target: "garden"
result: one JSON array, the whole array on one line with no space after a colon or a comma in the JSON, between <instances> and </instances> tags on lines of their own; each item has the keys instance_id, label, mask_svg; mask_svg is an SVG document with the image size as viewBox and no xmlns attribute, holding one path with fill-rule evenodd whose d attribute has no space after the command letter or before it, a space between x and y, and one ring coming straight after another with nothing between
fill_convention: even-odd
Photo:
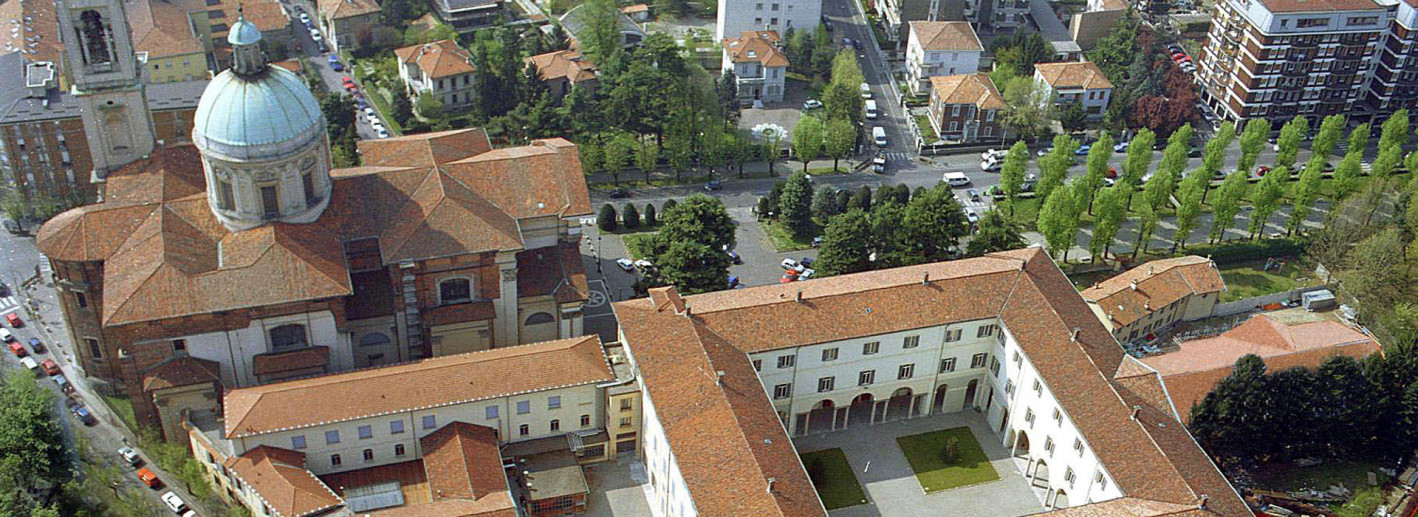
<instances>
[{"instance_id":1,"label":"garden","mask_svg":"<svg viewBox=\"0 0 1418 517\"><path fill-rule=\"evenodd\" d=\"M968 427L955 428L897 438L898 445L907 459L925 494L994 481L1001 478Z\"/></svg>"},{"instance_id":2,"label":"garden","mask_svg":"<svg viewBox=\"0 0 1418 517\"><path fill-rule=\"evenodd\" d=\"M824 505L829 510L833 510L868 503L866 496L842 450L837 448L800 454L800 458Z\"/></svg>"}]
</instances>

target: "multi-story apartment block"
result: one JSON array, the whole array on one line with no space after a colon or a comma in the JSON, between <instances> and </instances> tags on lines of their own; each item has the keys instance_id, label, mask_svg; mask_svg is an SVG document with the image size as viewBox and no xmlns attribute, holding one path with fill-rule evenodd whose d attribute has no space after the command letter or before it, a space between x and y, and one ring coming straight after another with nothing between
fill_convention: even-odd
<instances>
[{"instance_id":1,"label":"multi-story apartment block","mask_svg":"<svg viewBox=\"0 0 1418 517\"><path fill-rule=\"evenodd\" d=\"M499 0L433 0L431 4L438 19L444 23L449 25L460 33L468 33L480 28L487 27L495 24L501 20L504 9L504 3Z\"/></svg>"},{"instance_id":2,"label":"multi-story apartment block","mask_svg":"<svg viewBox=\"0 0 1418 517\"><path fill-rule=\"evenodd\" d=\"M1202 99L1225 119L1234 121L1262 117L1278 121L1300 116L1316 119L1335 114L1371 115L1394 109L1392 96L1398 96L1402 105L1414 86L1400 84L1402 77L1413 75L1413 60L1406 57L1408 30L1418 13L1404 2L1381 4L1372 0L1341 0L1317 2L1290 0L1228 0L1217 3L1212 26L1200 57L1196 81L1201 85ZM1408 13L1408 22L1395 20L1395 13Z\"/></svg>"},{"instance_id":3,"label":"multi-story apartment block","mask_svg":"<svg viewBox=\"0 0 1418 517\"><path fill-rule=\"evenodd\" d=\"M469 53L452 40L442 40L434 42L395 49L396 58L399 65L399 75L406 88L406 94L415 99L425 93L433 94L449 111L458 111L471 107L476 99L474 77L474 67Z\"/></svg>"},{"instance_id":4,"label":"multi-story apartment block","mask_svg":"<svg viewBox=\"0 0 1418 517\"><path fill-rule=\"evenodd\" d=\"M867 6L878 13L888 37L895 42L906 43L909 33L907 24L918 21L966 21L965 10L966 0L869 0Z\"/></svg>"},{"instance_id":5,"label":"multi-story apartment block","mask_svg":"<svg viewBox=\"0 0 1418 517\"><path fill-rule=\"evenodd\" d=\"M1163 330L1180 321L1193 321L1211 316L1225 285L1213 261L1196 255L1176 258L1157 260L1138 266L1086 289L1081 293L1091 309L1119 342L1127 344L1140 339L1150 341L1152 335Z\"/></svg>"},{"instance_id":6,"label":"multi-story apartment block","mask_svg":"<svg viewBox=\"0 0 1418 517\"><path fill-rule=\"evenodd\" d=\"M1089 62L1062 62L1060 63L1040 63L1035 65L1035 82L1046 90L1047 95L1043 102L1051 102L1056 108L1072 104L1079 105L1089 119L1099 119L1105 114L1111 97L1112 84L1096 64Z\"/></svg>"},{"instance_id":7,"label":"multi-story apartment block","mask_svg":"<svg viewBox=\"0 0 1418 517\"><path fill-rule=\"evenodd\" d=\"M935 76L929 78L932 85L928 109L928 116L935 131L940 137L968 142L999 139L1004 136L1002 111L1005 107L1004 100L988 75L982 74Z\"/></svg>"},{"instance_id":8,"label":"multi-story apartment block","mask_svg":"<svg viewBox=\"0 0 1418 517\"><path fill-rule=\"evenodd\" d=\"M906 68L912 91L918 93L931 88L931 76L972 75L978 71L980 58L984 48L973 28L967 21L940 22L910 21L906 52Z\"/></svg>"},{"instance_id":9,"label":"multi-story apartment block","mask_svg":"<svg viewBox=\"0 0 1418 517\"><path fill-rule=\"evenodd\" d=\"M1031 10L1029 0L965 0L963 12L966 21L1000 30L1007 30L1023 26L1028 24L1027 18Z\"/></svg>"},{"instance_id":10,"label":"multi-story apartment block","mask_svg":"<svg viewBox=\"0 0 1418 517\"><path fill-rule=\"evenodd\" d=\"M1378 52L1368 90L1364 92L1366 109L1382 116L1400 109L1412 110L1418 106L1418 49L1418 8L1408 2L1398 2L1396 11Z\"/></svg>"},{"instance_id":11,"label":"multi-story apartment block","mask_svg":"<svg viewBox=\"0 0 1418 517\"><path fill-rule=\"evenodd\" d=\"M1248 517L1252 511L1184 429L1165 397L1159 374L1125 353L1044 251L1026 248L969 259L833 277L810 282L683 296L673 288L652 289L649 298L616 303L621 338L641 389L645 464L649 479L650 504L666 517L711 515L826 516L790 437L941 413L977 411L993 435L980 437L1010 449L1045 507L1062 515L1159 515L1176 511L1230 517ZM1063 509L1091 505L1092 511Z\"/></svg>"},{"instance_id":12,"label":"multi-story apartment block","mask_svg":"<svg viewBox=\"0 0 1418 517\"><path fill-rule=\"evenodd\" d=\"M802 30L811 30L821 23L823 0L718 0L716 42L752 31L775 31L781 35L789 29Z\"/></svg>"},{"instance_id":13,"label":"multi-story apartment block","mask_svg":"<svg viewBox=\"0 0 1418 517\"><path fill-rule=\"evenodd\" d=\"M771 103L780 102L784 99L787 70L789 62L786 56L780 49L780 36L775 30L743 32L738 38L727 38L722 41L723 49L722 70L733 72L736 82L738 99L741 104L752 104L756 101Z\"/></svg>"}]
</instances>

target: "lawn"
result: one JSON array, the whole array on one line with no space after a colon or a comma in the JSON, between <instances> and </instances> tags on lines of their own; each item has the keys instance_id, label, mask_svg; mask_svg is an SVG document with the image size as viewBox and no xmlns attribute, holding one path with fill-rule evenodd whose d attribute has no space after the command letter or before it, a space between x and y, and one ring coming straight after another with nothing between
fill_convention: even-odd
<instances>
[{"instance_id":1,"label":"lawn","mask_svg":"<svg viewBox=\"0 0 1418 517\"><path fill-rule=\"evenodd\" d=\"M785 224L781 221L761 221L761 225L771 244L778 252L796 251L810 249L812 237L810 236L804 238L794 237Z\"/></svg>"},{"instance_id":2,"label":"lawn","mask_svg":"<svg viewBox=\"0 0 1418 517\"><path fill-rule=\"evenodd\" d=\"M655 235L654 231L635 233L623 234L622 239L632 260L637 260L647 258L651 239Z\"/></svg>"},{"instance_id":3,"label":"lawn","mask_svg":"<svg viewBox=\"0 0 1418 517\"><path fill-rule=\"evenodd\" d=\"M993 481L1000 479L971 431L965 427L944 430L897 438L898 444L911 466L925 493L929 493ZM954 437L958 442L958 458L953 463L946 463L942 456L948 439Z\"/></svg>"},{"instance_id":4,"label":"lawn","mask_svg":"<svg viewBox=\"0 0 1418 517\"><path fill-rule=\"evenodd\" d=\"M1219 270L1228 289L1222 295L1221 302L1229 302L1247 298L1281 292L1308 285L1315 281L1300 264L1297 257L1287 257L1285 265L1278 271L1263 271L1265 260L1229 265Z\"/></svg>"},{"instance_id":5,"label":"lawn","mask_svg":"<svg viewBox=\"0 0 1418 517\"><path fill-rule=\"evenodd\" d=\"M933 128L927 115L914 115L914 119L920 131L922 138L927 142L932 142L936 140L937 136Z\"/></svg>"},{"instance_id":6,"label":"lawn","mask_svg":"<svg viewBox=\"0 0 1418 517\"><path fill-rule=\"evenodd\" d=\"M801 460L805 466L826 509L833 510L867 503L867 499L842 450L836 448L800 454ZM820 475L813 475L820 468Z\"/></svg>"},{"instance_id":7,"label":"lawn","mask_svg":"<svg viewBox=\"0 0 1418 517\"><path fill-rule=\"evenodd\" d=\"M124 423L128 427L130 431L136 433L138 428L132 405L130 399L125 396L110 396L100 393L99 395L110 408Z\"/></svg>"},{"instance_id":8,"label":"lawn","mask_svg":"<svg viewBox=\"0 0 1418 517\"><path fill-rule=\"evenodd\" d=\"M1012 218L1018 224L1021 231L1037 231L1036 224L1039 210L1041 206L1041 200L1036 197L1025 199L1019 199L1013 202L1014 208ZM1009 214L1009 201L1004 201L999 203L996 209L1003 210L1005 214Z\"/></svg>"}]
</instances>

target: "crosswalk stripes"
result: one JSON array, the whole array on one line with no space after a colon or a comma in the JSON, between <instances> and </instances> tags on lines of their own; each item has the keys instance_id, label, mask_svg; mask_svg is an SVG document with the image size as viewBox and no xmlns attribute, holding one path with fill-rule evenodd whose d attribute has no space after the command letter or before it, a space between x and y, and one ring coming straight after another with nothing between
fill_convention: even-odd
<instances>
[{"instance_id":1,"label":"crosswalk stripes","mask_svg":"<svg viewBox=\"0 0 1418 517\"><path fill-rule=\"evenodd\" d=\"M14 296L6 296L4 297L0 297L0 310L3 310L19 305L19 300Z\"/></svg>"},{"instance_id":2,"label":"crosswalk stripes","mask_svg":"<svg viewBox=\"0 0 1418 517\"><path fill-rule=\"evenodd\" d=\"M53 273L52 271L49 259L48 259L47 255L41 254L39 264L40 271L43 275L47 276Z\"/></svg>"}]
</instances>

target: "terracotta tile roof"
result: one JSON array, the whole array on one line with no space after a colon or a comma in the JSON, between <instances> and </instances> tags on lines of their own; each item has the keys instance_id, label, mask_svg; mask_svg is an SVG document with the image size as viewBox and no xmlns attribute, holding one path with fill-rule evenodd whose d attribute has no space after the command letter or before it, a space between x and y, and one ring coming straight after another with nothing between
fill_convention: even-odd
<instances>
[{"instance_id":1,"label":"terracotta tile roof","mask_svg":"<svg viewBox=\"0 0 1418 517\"><path fill-rule=\"evenodd\" d=\"M477 500L509 489L503 468L496 431L488 427L461 422L452 422L419 439L423 453L422 460L427 474L428 486L435 500L450 499Z\"/></svg>"},{"instance_id":2,"label":"terracotta tile roof","mask_svg":"<svg viewBox=\"0 0 1418 517\"><path fill-rule=\"evenodd\" d=\"M780 38L776 31L748 31L742 33L739 38L725 38L723 45L724 51L733 63L757 62L766 67L786 67L789 63L785 54L778 49Z\"/></svg>"},{"instance_id":3,"label":"terracotta tile roof","mask_svg":"<svg viewBox=\"0 0 1418 517\"><path fill-rule=\"evenodd\" d=\"M475 321L489 320L495 317L495 307L491 301L475 301L473 302L441 306L426 310L420 315L423 321L430 327L436 327L441 325L457 323L465 323Z\"/></svg>"},{"instance_id":4,"label":"terracotta tile roof","mask_svg":"<svg viewBox=\"0 0 1418 517\"><path fill-rule=\"evenodd\" d=\"M519 298L548 295L553 295L558 302L565 303L588 300L589 293L584 266L577 243L564 243L551 250L541 249L524 251L517 254L517 285Z\"/></svg>"},{"instance_id":5,"label":"terracotta tile roof","mask_svg":"<svg viewBox=\"0 0 1418 517\"><path fill-rule=\"evenodd\" d=\"M288 60L280 61L271 63L271 65L283 68L293 72L299 73L302 71L303 67L302 61L295 59L290 59Z\"/></svg>"},{"instance_id":6,"label":"terracotta tile roof","mask_svg":"<svg viewBox=\"0 0 1418 517\"><path fill-rule=\"evenodd\" d=\"M970 23L963 21L910 21L909 26L910 30L917 38L924 51L983 51L984 47Z\"/></svg>"},{"instance_id":7,"label":"terracotta tile roof","mask_svg":"<svg viewBox=\"0 0 1418 517\"><path fill-rule=\"evenodd\" d=\"M1005 104L1001 95L987 74L969 74L967 75L934 76L930 77L932 85L933 97L939 99L944 104L971 104L980 109L1003 109Z\"/></svg>"},{"instance_id":8,"label":"terracotta tile roof","mask_svg":"<svg viewBox=\"0 0 1418 517\"><path fill-rule=\"evenodd\" d=\"M1195 506L1161 502L1129 497L1122 497L1106 501L1037 513L1032 515L1042 517L1151 517L1174 516L1179 517L1196 510Z\"/></svg>"},{"instance_id":9,"label":"terracotta tile roof","mask_svg":"<svg viewBox=\"0 0 1418 517\"><path fill-rule=\"evenodd\" d=\"M220 366L218 362L187 356L169 358L155 366L143 375L143 391L148 391L215 382L220 380Z\"/></svg>"},{"instance_id":10,"label":"terracotta tile roof","mask_svg":"<svg viewBox=\"0 0 1418 517\"><path fill-rule=\"evenodd\" d=\"M597 79L597 67L575 50L562 50L529 57L525 60L536 66L542 78L546 80L567 79L571 84L576 84Z\"/></svg>"},{"instance_id":11,"label":"terracotta tile roof","mask_svg":"<svg viewBox=\"0 0 1418 517\"><path fill-rule=\"evenodd\" d=\"M1224 282L1215 266L1209 259L1196 256L1184 256L1145 263L1082 291L1083 298L1097 305L1118 326L1126 326L1172 303L1190 296L1206 293L1220 293L1224 288Z\"/></svg>"},{"instance_id":12,"label":"terracotta tile roof","mask_svg":"<svg viewBox=\"0 0 1418 517\"><path fill-rule=\"evenodd\" d=\"M1115 383L1121 388L1151 407L1171 416L1177 418L1177 410L1172 405L1162 381L1161 376L1154 370L1131 356L1125 356L1114 376Z\"/></svg>"},{"instance_id":13,"label":"terracotta tile roof","mask_svg":"<svg viewBox=\"0 0 1418 517\"><path fill-rule=\"evenodd\" d=\"M261 354L252 357L253 374L260 376L327 366L330 362L330 349L326 346L313 346L290 351Z\"/></svg>"},{"instance_id":14,"label":"terracotta tile roof","mask_svg":"<svg viewBox=\"0 0 1418 517\"><path fill-rule=\"evenodd\" d=\"M1040 63L1035 65L1036 72L1048 84L1055 89L1109 89L1114 87L1096 64L1089 62L1063 62L1059 63Z\"/></svg>"},{"instance_id":15,"label":"terracotta tile roof","mask_svg":"<svg viewBox=\"0 0 1418 517\"><path fill-rule=\"evenodd\" d=\"M249 0L243 0L237 4L242 14L261 31L268 34L285 30L292 23L279 2L272 0L253 1ZM227 11L227 16L234 23L238 15L237 10L226 3L223 10ZM221 35L227 32L222 30Z\"/></svg>"},{"instance_id":16,"label":"terracotta tile roof","mask_svg":"<svg viewBox=\"0 0 1418 517\"><path fill-rule=\"evenodd\" d=\"M528 146L497 149L461 160L448 163L444 166L448 173L513 217L519 219L550 215L566 218L592 214L586 183L576 146L564 139L533 140Z\"/></svg>"},{"instance_id":17,"label":"terracotta tile roof","mask_svg":"<svg viewBox=\"0 0 1418 517\"><path fill-rule=\"evenodd\" d=\"M48 61L59 65L62 60L62 51L63 45L59 37L59 24L56 3L48 0L9 0L0 4L0 23L4 24L5 30L0 30L0 54L21 53L26 63Z\"/></svg>"},{"instance_id":18,"label":"terracotta tile roof","mask_svg":"<svg viewBox=\"0 0 1418 517\"><path fill-rule=\"evenodd\" d=\"M647 4L632 4L634 5L629 5L622 8L621 12L629 14L633 13L644 12L649 12L650 8Z\"/></svg>"},{"instance_id":19,"label":"terracotta tile roof","mask_svg":"<svg viewBox=\"0 0 1418 517\"><path fill-rule=\"evenodd\" d=\"M1335 321L1320 321L1289 325L1264 315L1257 315L1231 330L1215 337L1184 342L1178 351L1149 357L1142 360L1161 374L1169 394L1184 422L1189 420L1190 409L1215 387L1216 383L1231 373L1236 360L1247 354L1260 356L1272 372L1297 367L1316 368L1329 358L1339 355L1361 358L1381 351L1380 345L1367 335Z\"/></svg>"},{"instance_id":20,"label":"terracotta tile roof","mask_svg":"<svg viewBox=\"0 0 1418 517\"><path fill-rule=\"evenodd\" d=\"M449 39L396 49L395 53L400 64L412 64L422 70L424 74L432 78L439 78L471 73L475 71L471 61L471 55L454 41Z\"/></svg>"},{"instance_id":21,"label":"terracotta tile roof","mask_svg":"<svg viewBox=\"0 0 1418 517\"><path fill-rule=\"evenodd\" d=\"M786 436L766 444L756 432L782 434L782 428L749 360L747 353L847 339L982 318L999 317L1119 487L1129 497L1195 507L1206 494L1210 513L1231 517L1250 516L1249 509L1178 422L1112 379L1117 372L1131 373L1136 365L1122 369L1125 354L1063 274L1042 250L1031 248L977 258L827 278L797 285L776 285L681 298L671 290L652 291L651 298L615 303L626 345L640 366L642 381L654 404L701 515L820 515L823 510L800 505L789 511L777 506L785 502L760 488L766 477L776 477L779 488L803 483L805 494L813 494ZM703 371L725 371L722 388ZM752 461L772 451L774 461ZM1133 419L1133 406L1143 406L1139 418ZM739 512L734 509L752 506L759 511ZM781 470L766 474L770 465ZM795 301L800 289L804 301Z\"/></svg>"},{"instance_id":22,"label":"terracotta tile roof","mask_svg":"<svg viewBox=\"0 0 1418 517\"><path fill-rule=\"evenodd\" d=\"M204 47L193 31L190 20L183 6L164 0L129 0L124 3L136 51L149 53L149 59L204 52Z\"/></svg>"},{"instance_id":23,"label":"terracotta tile roof","mask_svg":"<svg viewBox=\"0 0 1418 517\"><path fill-rule=\"evenodd\" d=\"M470 157L490 151L492 147L485 130L478 128L463 129L411 135L375 140L361 140L358 146L362 163L366 166L407 167L429 167Z\"/></svg>"},{"instance_id":24,"label":"terracotta tile roof","mask_svg":"<svg viewBox=\"0 0 1418 517\"><path fill-rule=\"evenodd\" d=\"M318 0L318 9L322 15L331 19L337 19L363 15L380 11L380 7L375 0Z\"/></svg>"},{"instance_id":25,"label":"terracotta tile roof","mask_svg":"<svg viewBox=\"0 0 1418 517\"><path fill-rule=\"evenodd\" d=\"M447 174L435 168L430 170L422 183L409 194L409 201L397 212L379 237L380 250L386 264L431 257L444 257L476 251L521 249L522 245L520 230L515 219Z\"/></svg>"},{"instance_id":26,"label":"terracotta tile roof","mask_svg":"<svg viewBox=\"0 0 1418 517\"><path fill-rule=\"evenodd\" d=\"M424 504L407 505L372 511L366 514L371 517L519 517L508 493L499 493L474 501L463 499L446 499Z\"/></svg>"},{"instance_id":27,"label":"terracotta tile roof","mask_svg":"<svg viewBox=\"0 0 1418 517\"><path fill-rule=\"evenodd\" d=\"M345 503L332 490L305 468L305 455L301 452L261 445L228 461L227 466L234 475L251 488L277 517L299 517L316 514Z\"/></svg>"},{"instance_id":28,"label":"terracotta tile roof","mask_svg":"<svg viewBox=\"0 0 1418 517\"><path fill-rule=\"evenodd\" d=\"M1339 11L1383 10L1384 6L1372 0L1262 0L1263 6L1272 12L1283 13L1315 12L1319 13Z\"/></svg>"},{"instance_id":29,"label":"terracotta tile roof","mask_svg":"<svg viewBox=\"0 0 1418 517\"><path fill-rule=\"evenodd\" d=\"M224 398L226 436L233 438L344 421L420 408L433 408L529 392L609 381L615 378L606 359L598 336L582 337L434 358L397 365L256 386L232 390ZM385 394L380 397L362 396L371 393ZM341 404L328 404L332 400L347 401ZM513 370L519 375L505 375Z\"/></svg>"}]
</instances>

